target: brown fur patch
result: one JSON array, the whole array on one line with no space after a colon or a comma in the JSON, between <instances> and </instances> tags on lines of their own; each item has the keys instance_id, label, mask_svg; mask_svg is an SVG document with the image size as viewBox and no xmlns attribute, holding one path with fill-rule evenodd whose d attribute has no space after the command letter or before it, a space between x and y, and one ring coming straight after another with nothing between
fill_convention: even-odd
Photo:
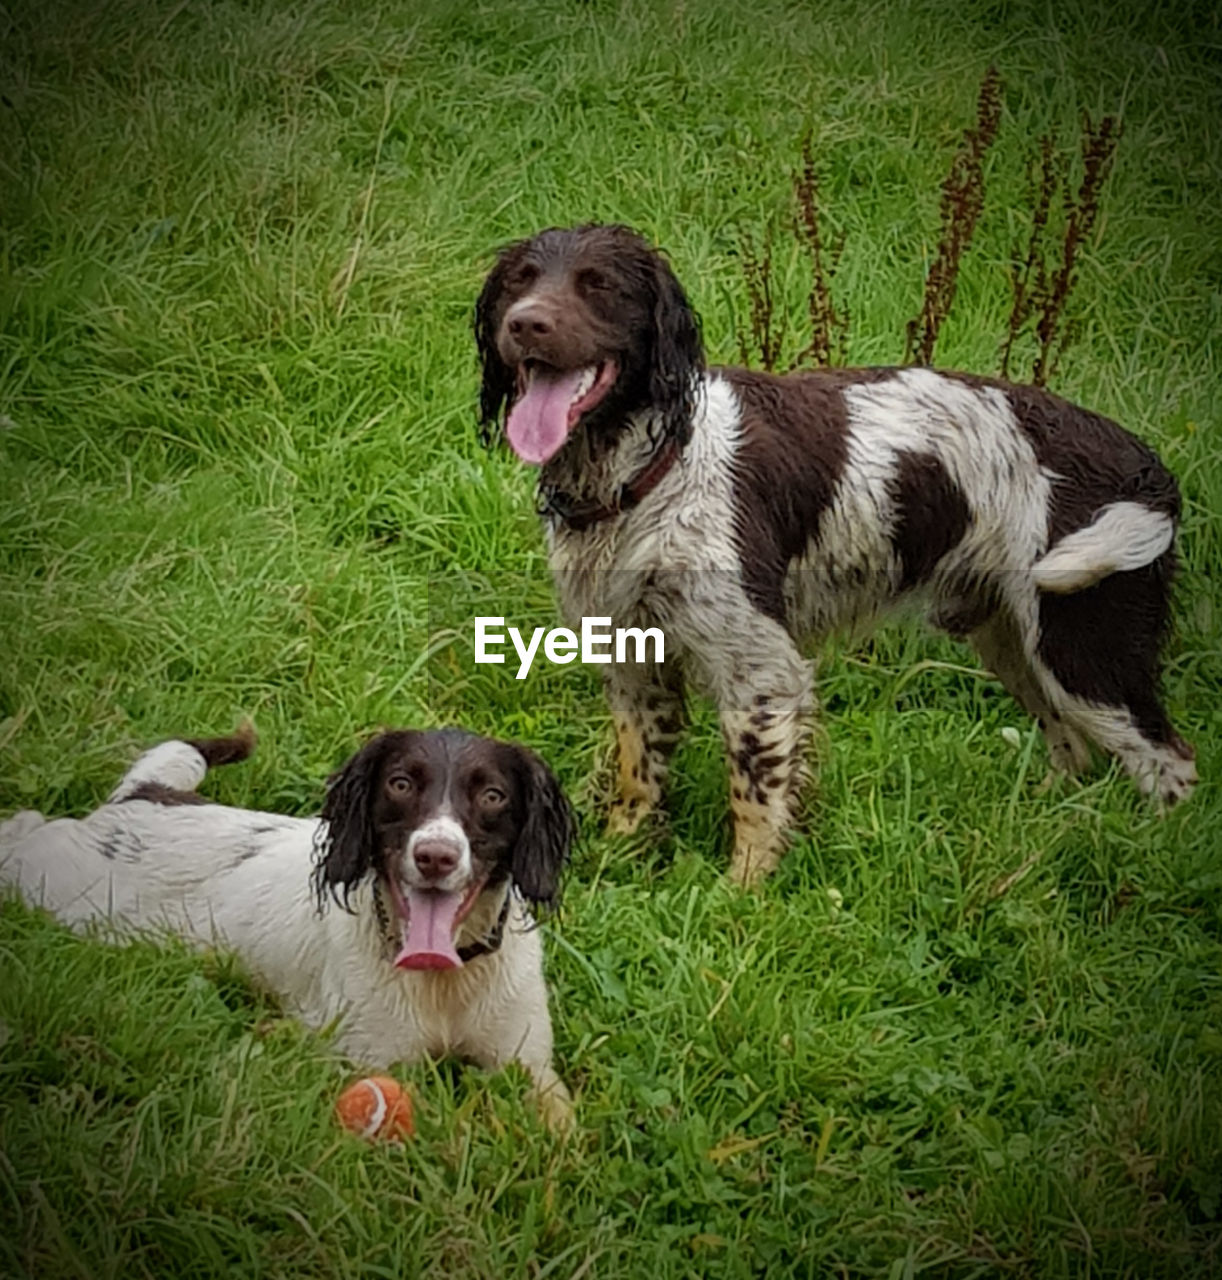
<instances>
[{"instance_id":1,"label":"brown fur patch","mask_svg":"<svg viewBox=\"0 0 1222 1280\"><path fill-rule=\"evenodd\" d=\"M208 768L240 762L248 758L254 750L257 739L254 727L251 721L245 719L233 734L225 737L205 739L184 739L188 744L196 749L203 757Z\"/></svg>"},{"instance_id":2,"label":"brown fur patch","mask_svg":"<svg viewBox=\"0 0 1222 1280\"><path fill-rule=\"evenodd\" d=\"M968 528L971 516L965 497L942 463L933 455L901 450L897 455L897 469L891 483L891 495L898 513L898 519L890 539L901 564L900 590L908 590L931 578L939 560L960 542Z\"/></svg>"},{"instance_id":3,"label":"brown fur patch","mask_svg":"<svg viewBox=\"0 0 1222 1280\"><path fill-rule=\"evenodd\" d=\"M731 804L735 835L735 845L729 870L729 877L733 883L745 886L757 884L777 867L785 847L784 827L778 829L775 816L770 805L732 797Z\"/></svg>"},{"instance_id":4,"label":"brown fur patch","mask_svg":"<svg viewBox=\"0 0 1222 1280\"><path fill-rule=\"evenodd\" d=\"M145 801L165 806L204 805L212 802L194 792L172 787L155 781L146 781L138 784L127 794L123 796L120 802L125 803L132 801Z\"/></svg>"},{"instance_id":5,"label":"brown fur patch","mask_svg":"<svg viewBox=\"0 0 1222 1280\"><path fill-rule=\"evenodd\" d=\"M1064 535L1087 526L1101 508L1119 501L1134 501L1177 520L1181 509L1177 483L1150 448L1110 419L1070 403L1038 387L994 384L1000 386L1043 468L1053 476L1049 531L1050 546Z\"/></svg>"},{"instance_id":6,"label":"brown fur patch","mask_svg":"<svg viewBox=\"0 0 1222 1280\"><path fill-rule=\"evenodd\" d=\"M734 526L743 568L743 585L750 600L763 614L785 623L783 585L790 565L818 535L821 516L832 503L847 460L848 417L843 392L845 387L895 377L894 369L820 370L780 376L737 368L715 370L733 386L742 413L742 442L734 465Z\"/></svg>"}]
</instances>

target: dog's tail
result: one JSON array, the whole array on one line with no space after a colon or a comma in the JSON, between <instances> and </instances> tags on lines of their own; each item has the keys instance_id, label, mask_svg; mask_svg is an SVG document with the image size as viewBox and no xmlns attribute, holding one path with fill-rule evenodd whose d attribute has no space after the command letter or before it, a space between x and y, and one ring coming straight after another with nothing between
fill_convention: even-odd
<instances>
[{"instance_id":1,"label":"dog's tail","mask_svg":"<svg viewBox=\"0 0 1222 1280\"><path fill-rule=\"evenodd\" d=\"M172 740L163 742L146 752L133 764L110 797L108 803L142 799L168 804L206 803L194 791L211 767L244 761L253 752L256 742L256 732L250 720L245 718L232 735L217 738Z\"/></svg>"},{"instance_id":2,"label":"dog's tail","mask_svg":"<svg viewBox=\"0 0 1222 1280\"><path fill-rule=\"evenodd\" d=\"M1175 536L1176 522L1171 514L1131 501L1119 501L1104 507L1088 525L1061 538L1031 569L1038 590L1056 594L1068 594L1084 590L1116 572L1139 569L1156 560L1168 550Z\"/></svg>"},{"instance_id":3,"label":"dog's tail","mask_svg":"<svg viewBox=\"0 0 1222 1280\"><path fill-rule=\"evenodd\" d=\"M257 742L257 736L253 723L249 718L245 718L230 736L206 739L186 739L185 741L202 756L208 768L244 761L252 754Z\"/></svg>"}]
</instances>

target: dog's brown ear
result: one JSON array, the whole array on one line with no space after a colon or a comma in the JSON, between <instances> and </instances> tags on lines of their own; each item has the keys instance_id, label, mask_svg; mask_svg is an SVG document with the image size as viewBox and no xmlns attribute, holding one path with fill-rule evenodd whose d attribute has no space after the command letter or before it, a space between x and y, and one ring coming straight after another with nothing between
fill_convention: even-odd
<instances>
[{"instance_id":1,"label":"dog's brown ear","mask_svg":"<svg viewBox=\"0 0 1222 1280\"><path fill-rule=\"evenodd\" d=\"M648 375L651 406L660 410L666 434L684 445L690 437L698 383L705 366L699 318L692 307L665 257L659 252L654 251L649 254L651 273L650 284L653 302L653 343Z\"/></svg>"},{"instance_id":2,"label":"dog's brown ear","mask_svg":"<svg viewBox=\"0 0 1222 1280\"><path fill-rule=\"evenodd\" d=\"M322 821L315 839L315 859L313 882L320 912L325 908L328 898L336 898L348 910L351 892L374 867L377 845L373 819L374 804L385 758L394 738L399 735L383 733L371 740L328 779L328 789L321 812Z\"/></svg>"},{"instance_id":3,"label":"dog's brown ear","mask_svg":"<svg viewBox=\"0 0 1222 1280\"><path fill-rule=\"evenodd\" d=\"M480 435L485 447L490 446L503 413L512 398L514 390L514 376L512 371L500 358L496 341L501 309L499 305L506 277L526 242L521 241L504 248L486 279L474 309L473 326L482 372L480 396Z\"/></svg>"},{"instance_id":4,"label":"dog's brown ear","mask_svg":"<svg viewBox=\"0 0 1222 1280\"><path fill-rule=\"evenodd\" d=\"M558 897L562 873L569 859L576 832L576 820L572 809L559 783L548 767L533 753L524 748L518 748L524 814L521 828L512 854L511 871L513 881L524 897L535 903L554 904Z\"/></svg>"}]
</instances>

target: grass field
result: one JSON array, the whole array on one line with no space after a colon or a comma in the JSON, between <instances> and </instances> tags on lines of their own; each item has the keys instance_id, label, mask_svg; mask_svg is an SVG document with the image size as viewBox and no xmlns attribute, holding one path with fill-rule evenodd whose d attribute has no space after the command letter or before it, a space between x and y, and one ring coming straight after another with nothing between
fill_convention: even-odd
<instances>
[{"instance_id":1,"label":"grass field","mask_svg":"<svg viewBox=\"0 0 1222 1280\"><path fill-rule=\"evenodd\" d=\"M148 0L15 2L0 17L0 807L80 813L98 803L139 747L166 736L222 732L250 713L263 735L255 760L206 784L218 800L306 814L318 807L323 778L376 725L455 722L528 742L550 760L577 799L586 832L547 941L560 1071L577 1092L581 1133L566 1149L538 1130L520 1077L421 1065L398 1071L417 1093L420 1135L406 1150L370 1149L334 1130L329 1107L351 1068L277 1012L227 960L151 943L120 949L76 937L12 902L0 908L0 1274L37 1277L288 1276L613 1277L1208 1276L1222 1269L1222 454L1222 104L1219 14L1206 3L778 3L648 2ZM1082 112L1117 114L1124 131L1071 306L1078 333L1051 385L1123 422L1159 449L1185 490L1182 575L1165 682L1174 720L1197 746L1202 785L1189 804L1160 819L1114 769L1043 795L1039 734L965 652L909 624L823 654L821 773L808 827L762 894L728 891L724 762L712 712L701 704L678 762L668 829L625 843L600 833L611 725L589 668L548 669L527 681L471 662L473 612L536 625L553 617L530 474L503 449L480 449L470 308L496 245L546 224L622 219L666 247L700 312L712 358L734 360L748 305L737 261L740 231L777 227L777 288L797 342L804 312L803 262L784 229L802 134L811 130L829 230L846 238L834 289L851 313L850 363L897 362L937 240L939 187L990 63L1004 78L1004 109L979 230L936 354L940 364L995 373L1010 302L1007 266L1031 214L1023 170L1042 132L1073 156Z\"/></svg>"}]
</instances>

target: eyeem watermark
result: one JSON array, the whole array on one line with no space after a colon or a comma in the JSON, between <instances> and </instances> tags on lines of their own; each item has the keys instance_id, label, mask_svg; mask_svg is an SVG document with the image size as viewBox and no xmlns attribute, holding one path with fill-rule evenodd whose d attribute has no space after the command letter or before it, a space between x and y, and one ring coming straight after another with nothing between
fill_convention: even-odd
<instances>
[{"instance_id":1,"label":"eyeem watermark","mask_svg":"<svg viewBox=\"0 0 1222 1280\"><path fill-rule=\"evenodd\" d=\"M507 635L518 656L520 665L515 678L522 681L529 674L541 644L546 659L554 664L564 665L579 659L584 664L664 662L665 637L661 628L611 628L612 619L608 617L583 617L580 634L563 627L548 630L536 626L527 642L517 627L509 626L506 630L504 617L478 616L474 618L475 660L476 664L500 664L505 662L505 653L493 651L505 645ZM634 657L628 657L630 643ZM652 640L652 656L649 651Z\"/></svg>"}]
</instances>

